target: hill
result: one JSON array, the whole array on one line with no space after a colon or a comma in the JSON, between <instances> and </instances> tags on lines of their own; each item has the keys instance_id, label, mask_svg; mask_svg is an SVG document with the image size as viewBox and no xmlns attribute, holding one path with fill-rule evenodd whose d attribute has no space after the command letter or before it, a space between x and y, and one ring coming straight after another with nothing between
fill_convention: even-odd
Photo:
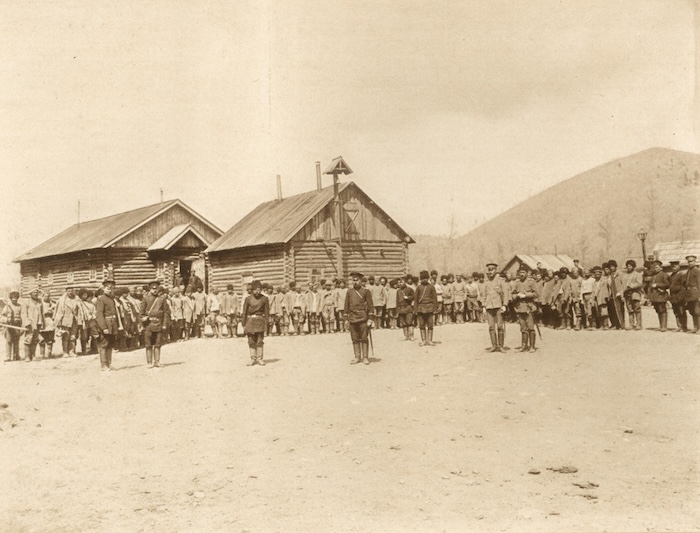
<instances>
[{"instance_id":1,"label":"hill","mask_svg":"<svg viewBox=\"0 0 700 533\"><path fill-rule=\"evenodd\" d=\"M700 218L697 213L700 202L700 155L661 148L653 148L630 156L614 160L568 179L534 196L451 242L444 238L424 236L416 238L417 244L411 247L411 264L414 270L425 265L447 271L482 269L485 262L494 259L502 264L516 252L532 254L560 253L579 258L585 266L608 259L641 258L641 244L637 235L642 226L647 232L646 250L650 254L655 242L700 238Z\"/></svg>"}]
</instances>

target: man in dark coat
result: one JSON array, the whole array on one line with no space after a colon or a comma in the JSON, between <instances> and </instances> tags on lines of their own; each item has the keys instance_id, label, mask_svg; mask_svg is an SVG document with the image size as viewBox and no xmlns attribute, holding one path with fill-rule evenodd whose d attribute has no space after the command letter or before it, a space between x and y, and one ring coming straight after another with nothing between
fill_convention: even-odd
<instances>
[{"instance_id":1,"label":"man in dark coat","mask_svg":"<svg viewBox=\"0 0 700 533\"><path fill-rule=\"evenodd\" d=\"M95 306L96 319L98 327L100 331L99 351L102 372L111 371L112 353L120 329L119 324L116 304L113 295L114 285L114 281L106 279L103 283L103 292L97 299Z\"/></svg>"},{"instance_id":2,"label":"man in dark coat","mask_svg":"<svg viewBox=\"0 0 700 533\"><path fill-rule=\"evenodd\" d=\"M147 363L147 368L159 368L161 348L164 340L165 332L167 332L170 326L170 309L168 304L166 295L159 290L160 286L160 281L154 280L149 283L149 292L144 296L140 306L140 315L144 328L144 342L146 351Z\"/></svg>"},{"instance_id":3,"label":"man in dark coat","mask_svg":"<svg viewBox=\"0 0 700 533\"><path fill-rule=\"evenodd\" d=\"M374 306L371 292L362 286L362 274L354 271L351 275L353 287L347 290L344 308L344 312L353 345L354 357L350 364L356 364L362 362L366 365L369 364L369 328L373 325L372 321L374 310Z\"/></svg>"},{"instance_id":4,"label":"man in dark coat","mask_svg":"<svg viewBox=\"0 0 700 533\"><path fill-rule=\"evenodd\" d=\"M244 331L247 336L251 360L246 366L260 365L258 366L265 366L263 359L264 353L263 349L264 343L264 336L268 327L269 321L270 306L268 297L262 294L262 283L258 280L254 280L251 285L252 293L246 297L243 303L241 321L244 326Z\"/></svg>"},{"instance_id":5,"label":"man in dark coat","mask_svg":"<svg viewBox=\"0 0 700 533\"><path fill-rule=\"evenodd\" d=\"M684 299L684 288L685 274L680 272L680 261L670 261L671 267L669 297L670 302L676 319L677 331L683 332L687 332L687 317Z\"/></svg>"},{"instance_id":6,"label":"man in dark coat","mask_svg":"<svg viewBox=\"0 0 700 533\"><path fill-rule=\"evenodd\" d=\"M509 290L506 283L501 277L497 275L497 263L487 263L487 279L484 285L484 292L482 296L487 318L492 346L489 352L504 352L505 326L503 315L505 312L510 299Z\"/></svg>"},{"instance_id":7,"label":"man in dark coat","mask_svg":"<svg viewBox=\"0 0 700 533\"><path fill-rule=\"evenodd\" d=\"M398 278L397 283L398 287L397 292L397 312L399 324L404 333L404 340L413 341L414 339L413 312L413 301L415 293L414 289L406 285L404 279ZM407 278L411 276L408 274Z\"/></svg>"},{"instance_id":8,"label":"man in dark coat","mask_svg":"<svg viewBox=\"0 0 700 533\"><path fill-rule=\"evenodd\" d=\"M667 332L667 321L668 317L667 312L668 290L670 286L670 279L668 274L662 270L662 262L658 260L654 260L651 265L652 269L649 279L649 284L647 289L647 293L649 300L653 305L657 314L659 321L659 332Z\"/></svg>"},{"instance_id":9,"label":"man in dark coat","mask_svg":"<svg viewBox=\"0 0 700 533\"><path fill-rule=\"evenodd\" d=\"M419 275L420 283L415 289L414 306L418 321L422 341L419 346L434 346L433 337L433 318L438 306L437 294L434 285L429 283L429 274L427 270L422 270ZM461 276L457 279L461 280ZM462 289L464 284L462 282Z\"/></svg>"},{"instance_id":10,"label":"man in dark coat","mask_svg":"<svg viewBox=\"0 0 700 533\"><path fill-rule=\"evenodd\" d=\"M700 295L700 270L696 264L697 258L695 255L690 255L686 257L688 264L688 269L685 276L684 289L684 300L686 309L689 311L693 319L693 332L697 334L699 330L700 314L700 307L699 303Z\"/></svg>"}]
</instances>

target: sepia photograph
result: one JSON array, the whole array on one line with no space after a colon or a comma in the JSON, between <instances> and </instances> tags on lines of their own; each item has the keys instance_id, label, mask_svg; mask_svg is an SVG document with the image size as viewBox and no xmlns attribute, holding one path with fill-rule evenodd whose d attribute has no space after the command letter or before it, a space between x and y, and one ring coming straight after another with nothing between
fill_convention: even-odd
<instances>
[{"instance_id":1,"label":"sepia photograph","mask_svg":"<svg viewBox=\"0 0 700 533\"><path fill-rule=\"evenodd\" d=\"M0 336L0 533L165 532L171 533L700 532L700 0L437 0L283 0L44 0L0 0Z\"/></svg>"}]
</instances>

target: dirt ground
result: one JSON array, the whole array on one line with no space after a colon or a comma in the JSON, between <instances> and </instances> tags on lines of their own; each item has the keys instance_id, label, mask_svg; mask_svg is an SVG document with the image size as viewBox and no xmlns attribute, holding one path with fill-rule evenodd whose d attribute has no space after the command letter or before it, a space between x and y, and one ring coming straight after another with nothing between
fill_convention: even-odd
<instances>
[{"instance_id":1,"label":"dirt ground","mask_svg":"<svg viewBox=\"0 0 700 533\"><path fill-rule=\"evenodd\" d=\"M679 333L598 331L582 332L545 330L537 354L490 354L485 324L437 327L438 347L426 348L400 340L400 331L374 331L374 364L350 366L351 346L347 334L267 339L267 367L245 367L248 355L245 339L199 340L164 347L162 371L146 370L144 351L114 355L115 371L103 375L94 357L0 365L0 399L19 422L0 434L0 531L368 532L441 531L700 531L700 408L700 344L697 336ZM506 344L515 348L521 339L516 325L508 325ZM647 328L657 323L645 309ZM575 467L575 473L555 472L562 467Z\"/></svg>"}]
</instances>

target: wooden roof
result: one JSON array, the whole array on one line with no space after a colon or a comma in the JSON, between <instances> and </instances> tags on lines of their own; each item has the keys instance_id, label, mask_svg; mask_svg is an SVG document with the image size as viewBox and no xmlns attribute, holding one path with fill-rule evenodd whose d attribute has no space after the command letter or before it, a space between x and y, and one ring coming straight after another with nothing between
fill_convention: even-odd
<instances>
[{"instance_id":1,"label":"wooden roof","mask_svg":"<svg viewBox=\"0 0 700 533\"><path fill-rule=\"evenodd\" d=\"M87 250L106 248L123 238L148 222L176 205L183 208L221 235L222 231L193 210L178 199L172 200L152 205L94 220L80 223L72 226L17 258L13 262L19 262Z\"/></svg>"},{"instance_id":2,"label":"wooden roof","mask_svg":"<svg viewBox=\"0 0 700 533\"><path fill-rule=\"evenodd\" d=\"M517 254L506 263L506 266L501 270L506 271L510 269L514 262L518 261L525 264L531 269L537 268L537 264L541 263L543 269L556 271L563 267L570 269L574 267L573 259L570 256L561 254L556 255L552 254L537 255Z\"/></svg>"},{"instance_id":3,"label":"wooden roof","mask_svg":"<svg viewBox=\"0 0 700 533\"><path fill-rule=\"evenodd\" d=\"M687 265L686 257L689 255L694 255L700 258L700 240L686 240L682 241L675 241L663 243L656 243L653 250L654 257L661 261L663 265L668 265L672 261L679 261L681 265Z\"/></svg>"},{"instance_id":4,"label":"wooden roof","mask_svg":"<svg viewBox=\"0 0 700 533\"><path fill-rule=\"evenodd\" d=\"M287 243L318 213L333 200L333 185L322 189L300 194L279 200L275 200L263 203L259 205L207 248L206 253L222 251L254 246ZM369 198L353 181L338 184L339 193L350 187L354 187L370 202ZM387 219L396 227L401 235L414 243L413 239L380 208L375 204L376 208L386 215Z\"/></svg>"}]
</instances>

